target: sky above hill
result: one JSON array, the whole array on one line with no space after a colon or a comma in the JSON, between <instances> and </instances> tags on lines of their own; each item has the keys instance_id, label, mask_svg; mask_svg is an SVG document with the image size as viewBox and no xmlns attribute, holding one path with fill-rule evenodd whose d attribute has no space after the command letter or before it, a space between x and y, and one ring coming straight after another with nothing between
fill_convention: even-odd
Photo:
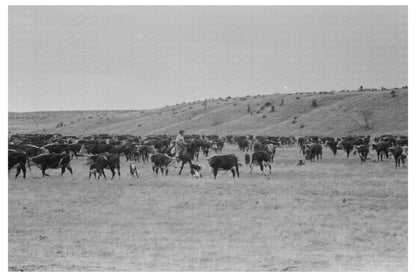
<instances>
[{"instance_id":1,"label":"sky above hill","mask_svg":"<svg viewBox=\"0 0 416 277\"><path fill-rule=\"evenodd\" d=\"M408 85L408 9L404 6L209 6L9 6L9 81L8 104L9 111L133 109L148 109L208 98L309 91L356 89L361 85L371 88L384 86L388 88Z\"/></svg>"}]
</instances>

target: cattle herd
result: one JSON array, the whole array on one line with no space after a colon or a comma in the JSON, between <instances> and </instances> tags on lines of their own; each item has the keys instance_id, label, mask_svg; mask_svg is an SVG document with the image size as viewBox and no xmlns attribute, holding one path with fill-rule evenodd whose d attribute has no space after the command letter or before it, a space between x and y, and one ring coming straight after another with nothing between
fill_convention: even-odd
<instances>
[{"instance_id":1,"label":"cattle herd","mask_svg":"<svg viewBox=\"0 0 416 277\"><path fill-rule=\"evenodd\" d=\"M8 169L16 168L16 179L21 171L24 179L26 175L26 167L37 166L41 171L43 177L48 176L46 169L61 169L61 176L67 169L72 175L71 160L86 157L89 175L99 179L102 175L106 179L105 169L110 170L114 179L116 174L120 177L120 157L124 156L129 165L130 176L140 177L137 171L136 163L150 163L154 174L168 175L169 167L180 165L179 176L181 174L185 164L189 164L192 176L202 177L201 167L198 163L201 152L207 159L215 179L219 170L230 170L234 176L239 177L239 168L241 164L236 155L223 153L224 143L236 145L240 152L248 152L245 156L245 164L250 166L250 173L255 165L259 166L263 175L265 167L271 174L273 162L277 147L298 146L306 161L314 162L322 159L322 147L328 147L335 156L338 150L345 151L348 159L351 153L360 157L361 164L367 161L370 150L376 151L378 162L393 156L396 168L405 165L408 151L408 136L383 135L372 139L368 136L348 136L342 137L306 136L302 137L286 136L243 136L229 135L222 137L215 135L189 135L185 136L186 145L181 153L175 153L174 136L162 135L155 135L143 137L130 135L112 135L104 134L88 136L64 136L57 134L17 134L10 136L8 144ZM300 160L298 165L304 165L304 161Z\"/></svg>"}]
</instances>

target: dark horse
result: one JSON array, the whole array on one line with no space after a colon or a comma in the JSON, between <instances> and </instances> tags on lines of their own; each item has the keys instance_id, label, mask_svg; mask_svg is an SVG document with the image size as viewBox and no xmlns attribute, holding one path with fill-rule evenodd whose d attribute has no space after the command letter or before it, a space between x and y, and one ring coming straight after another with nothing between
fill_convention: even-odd
<instances>
[{"instance_id":1,"label":"dark horse","mask_svg":"<svg viewBox=\"0 0 416 277\"><path fill-rule=\"evenodd\" d=\"M192 161L194 158L198 151L199 145L196 141L192 141L186 144L185 144L181 153L180 152L178 156L176 159L181 162L181 166L179 171L179 175L181 175L184 166L187 162L189 164L191 171L191 175L192 173ZM171 146L167 148L166 148L164 152L162 152L172 157L175 155L174 148L175 150L175 146Z\"/></svg>"}]
</instances>

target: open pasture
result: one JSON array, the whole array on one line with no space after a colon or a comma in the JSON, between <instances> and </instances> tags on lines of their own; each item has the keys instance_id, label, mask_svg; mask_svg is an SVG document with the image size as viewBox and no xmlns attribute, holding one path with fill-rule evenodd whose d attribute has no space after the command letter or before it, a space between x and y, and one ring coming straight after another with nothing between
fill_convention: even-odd
<instances>
[{"instance_id":1,"label":"open pasture","mask_svg":"<svg viewBox=\"0 0 416 277\"><path fill-rule=\"evenodd\" d=\"M261 176L257 166L251 176L245 164L240 170L240 178L233 180L230 172L222 173L214 180L205 158L200 156L200 164L205 165L202 179L192 178L186 165L182 176L177 176L179 168L170 168L168 177L154 177L149 164L138 163L140 179L130 177L125 157L121 157L121 179L89 180L85 157L71 162L74 172L73 177L67 172L60 178L60 170L48 170L50 177L42 179L40 170L34 167L24 180L21 176L14 180L14 170L9 174L9 271L20 271L235 271L407 271L408 206L407 180L407 168L395 168L391 158L383 162L374 162L375 153L371 150L370 159L362 165L356 155L347 159L344 151L335 156L325 147L322 161L296 166L301 157L298 147L278 147L271 176ZM244 164L243 153L237 151L235 146L226 145L223 153L236 153ZM107 177L112 176L107 169Z\"/></svg>"}]
</instances>

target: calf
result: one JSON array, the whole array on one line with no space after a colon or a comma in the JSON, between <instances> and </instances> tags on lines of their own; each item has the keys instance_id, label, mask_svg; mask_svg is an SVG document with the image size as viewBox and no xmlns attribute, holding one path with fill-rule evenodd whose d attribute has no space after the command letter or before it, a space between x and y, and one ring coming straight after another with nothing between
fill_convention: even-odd
<instances>
[{"instance_id":1,"label":"calf","mask_svg":"<svg viewBox=\"0 0 416 277\"><path fill-rule=\"evenodd\" d=\"M254 152L252 155L250 167L250 173L251 175L254 165L259 165L262 173L263 175L264 173L263 167L269 167L269 176L271 173L271 167L270 163L271 161L271 157L269 153L265 151L261 151L257 152Z\"/></svg>"},{"instance_id":2,"label":"calf","mask_svg":"<svg viewBox=\"0 0 416 277\"><path fill-rule=\"evenodd\" d=\"M198 178L202 178L202 175L200 171L201 171L201 167L200 165L191 163L190 168L191 166L191 173L193 177Z\"/></svg>"},{"instance_id":3,"label":"calf","mask_svg":"<svg viewBox=\"0 0 416 277\"><path fill-rule=\"evenodd\" d=\"M96 179L97 176L96 176L98 173L98 179L100 179L101 175L103 175L105 179L106 177L103 168L100 164L96 163L94 163L90 165L89 175L89 179L91 179L91 175L94 175L94 179Z\"/></svg>"},{"instance_id":4,"label":"calf","mask_svg":"<svg viewBox=\"0 0 416 277\"><path fill-rule=\"evenodd\" d=\"M151 155L152 169L154 173L156 173L157 176L159 168L163 176L164 170L165 172L165 176L169 175L168 174L169 166L171 164L172 160L172 158L166 154L158 153Z\"/></svg>"},{"instance_id":5,"label":"calf","mask_svg":"<svg viewBox=\"0 0 416 277\"><path fill-rule=\"evenodd\" d=\"M137 168L136 164L130 164L129 166L130 174L133 178L135 175L138 179L139 178L137 170Z\"/></svg>"},{"instance_id":6,"label":"calf","mask_svg":"<svg viewBox=\"0 0 416 277\"><path fill-rule=\"evenodd\" d=\"M237 156L233 154L224 154L220 155L214 155L207 159L211 168L215 179L219 170L223 170L226 171L231 170L234 179L236 174L239 179L239 168L238 170L239 165Z\"/></svg>"},{"instance_id":7,"label":"calf","mask_svg":"<svg viewBox=\"0 0 416 277\"><path fill-rule=\"evenodd\" d=\"M102 173L105 179L106 177L104 171L104 169L109 169L112 173L112 178L113 180L116 173L116 169L119 177L120 177L120 160L118 155L116 154L112 154L106 153L104 154L92 155L88 156L87 160L87 164L96 164L96 167L98 167L102 169Z\"/></svg>"}]
</instances>

